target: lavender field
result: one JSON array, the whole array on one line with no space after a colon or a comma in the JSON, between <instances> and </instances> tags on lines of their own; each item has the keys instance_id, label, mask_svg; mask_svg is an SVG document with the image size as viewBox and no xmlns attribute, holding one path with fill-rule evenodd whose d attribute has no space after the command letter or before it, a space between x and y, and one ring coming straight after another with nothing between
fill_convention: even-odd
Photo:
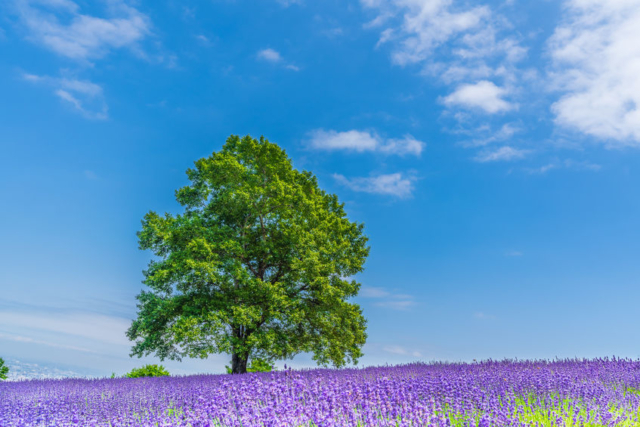
<instances>
[{"instance_id":1,"label":"lavender field","mask_svg":"<svg viewBox=\"0 0 640 427\"><path fill-rule=\"evenodd\" d=\"M7 426L274 426L572 426L640 426L640 361L601 359L597 360L529 361L491 361L468 364L423 364L359 369L294 371L240 375L216 375L131 379L100 379L34 380L0 384L0 426Z\"/></svg>"}]
</instances>

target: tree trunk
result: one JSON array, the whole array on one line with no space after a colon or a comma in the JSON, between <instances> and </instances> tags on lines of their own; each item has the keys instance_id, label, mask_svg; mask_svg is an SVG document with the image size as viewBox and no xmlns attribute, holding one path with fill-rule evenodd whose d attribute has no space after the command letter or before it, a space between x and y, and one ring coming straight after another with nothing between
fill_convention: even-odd
<instances>
[{"instance_id":1,"label":"tree trunk","mask_svg":"<svg viewBox=\"0 0 640 427\"><path fill-rule=\"evenodd\" d=\"M247 373L247 365L248 357L245 355L234 353L232 355L232 374L242 374Z\"/></svg>"}]
</instances>

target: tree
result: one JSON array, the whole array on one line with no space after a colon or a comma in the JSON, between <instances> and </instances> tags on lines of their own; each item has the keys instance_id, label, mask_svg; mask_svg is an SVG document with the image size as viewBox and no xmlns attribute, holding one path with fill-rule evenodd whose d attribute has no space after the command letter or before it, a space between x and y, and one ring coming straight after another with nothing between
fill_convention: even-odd
<instances>
[{"instance_id":1,"label":"tree","mask_svg":"<svg viewBox=\"0 0 640 427\"><path fill-rule=\"evenodd\" d=\"M5 367L5 362L1 357L0 360L0 380L6 380L8 377L9 368L6 366Z\"/></svg>"},{"instance_id":2,"label":"tree","mask_svg":"<svg viewBox=\"0 0 640 427\"><path fill-rule=\"evenodd\" d=\"M263 138L230 136L221 150L195 162L195 168L186 171L190 184L176 191L176 199L185 208L182 214L161 216L152 211L145 215L138 235L140 249L152 251L159 259L150 261L143 283L151 289L138 295L138 316L126 334L134 342L130 356L156 355L160 357L179 360L183 357L205 358L214 353L231 353L232 373L246 373L248 359L257 359L270 363L278 359L286 359L302 352L310 352L318 365L342 367L348 362L357 363L366 339L366 322L358 305L347 301L358 294L360 284L348 277L362 271L369 249L362 225L349 221L338 197L319 189L316 178L311 172L294 170L285 150Z\"/></svg>"},{"instance_id":3,"label":"tree","mask_svg":"<svg viewBox=\"0 0 640 427\"><path fill-rule=\"evenodd\" d=\"M169 372L161 365L149 364L139 368L135 368L130 372L124 375L124 377L129 378L152 377L170 376Z\"/></svg>"}]
</instances>

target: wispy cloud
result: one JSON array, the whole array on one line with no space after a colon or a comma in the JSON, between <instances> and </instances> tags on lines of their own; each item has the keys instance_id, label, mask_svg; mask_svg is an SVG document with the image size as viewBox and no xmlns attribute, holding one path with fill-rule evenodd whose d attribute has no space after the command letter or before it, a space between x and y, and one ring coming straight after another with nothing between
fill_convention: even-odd
<instances>
[{"instance_id":1,"label":"wispy cloud","mask_svg":"<svg viewBox=\"0 0 640 427\"><path fill-rule=\"evenodd\" d=\"M438 77L448 84L468 82L476 82L480 80L499 80L512 84L518 79L518 73L514 65L526 56L526 49L522 47L517 39L507 33L511 26L504 17L497 15L486 5L468 6L455 4L451 1L433 0L426 1L410 0L360 0L364 8L377 10L378 16L365 27L386 27L382 32L377 46L392 43L392 61L397 65L421 64L425 74ZM397 17L401 17L399 24Z\"/></svg>"},{"instance_id":2,"label":"wispy cloud","mask_svg":"<svg viewBox=\"0 0 640 427\"><path fill-rule=\"evenodd\" d=\"M27 343L41 345L49 347L65 349L77 351L87 353L97 353L97 351L82 347L70 345L67 345L55 342L39 340L24 336L12 334L4 333L0 332L0 338L11 341L23 343Z\"/></svg>"},{"instance_id":3,"label":"wispy cloud","mask_svg":"<svg viewBox=\"0 0 640 427\"><path fill-rule=\"evenodd\" d=\"M365 7L380 9L379 19L369 22L368 27L383 25L387 19L398 14L404 14L402 25L396 28L391 27L383 34L384 42L394 39L399 41L392 55L393 61L401 65L424 61L431 57L435 49L454 38L481 27L490 15L490 11L486 6L474 7L458 12L454 11L450 1L381 0L360 0Z\"/></svg>"},{"instance_id":4,"label":"wispy cloud","mask_svg":"<svg viewBox=\"0 0 640 427\"><path fill-rule=\"evenodd\" d=\"M532 168L530 167L524 168L525 171L530 174L537 174L541 175L545 174L550 171L559 167L559 165L555 163L548 163L548 164L541 166Z\"/></svg>"},{"instance_id":5,"label":"wispy cloud","mask_svg":"<svg viewBox=\"0 0 640 427\"><path fill-rule=\"evenodd\" d=\"M458 131L458 133L473 138L468 141L461 142L462 146L475 147L481 147L496 143L503 143L507 141L511 141L515 135L522 132L523 130L517 123L504 123L495 131L491 126L486 125L469 130L464 130Z\"/></svg>"},{"instance_id":6,"label":"wispy cloud","mask_svg":"<svg viewBox=\"0 0 640 427\"><path fill-rule=\"evenodd\" d=\"M397 139L384 139L375 132L354 130L340 132L333 130L328 130L318 129L309 133L309 147L320 150L333 151L339 150L361 152L378 152L386 154L403 155L411 155L420 156L426 144L419 140L408 134L401 138Z\"/></svg>"},{"instance_id":7,"label":"wispy cloud","mask_svg":"<svg viewBox=\"0 0 640 427\"><path fill-rule=\"evenodd\" d=\"M98 17L81 13L80 6L71 0L17 0L15 4L20 17L20 21L28 31L28 38L36 43L40 44L60 55L73 59L84 60L90 60L103 57L114 49L127 48L139 51L138 43L151 33L151 23L147 16L121 0L112 0L107 2L106 17Z\"/></svg>"},{"instance_id":8,"label":"wispy cloud","mask_svg":"<svg viewBox=\"0 0 640 427\"><path fill-rule=\"evenodd\" d=\"M354 191L392 196L400 198L407 198L411 196L414 188L413 184L416 179L414 175L408 176L401 173L395 173L391 174L385 174L369 177L365 177L347 178L340 174L334 174L333 176L338 182Z\"/></svg>"},{"instance_id":9,"label":"wispy cloud","mask_svg":"<svg viewBox=\"0 0 640 427\"><path fill-rule=\"evenodd\" d=\"M578 161L570 159L564 160L564 166L567 168L580 171L588 171L597 172L601 170L603 166L587 161Z\"/></svg>"},{"instance_id":10,"label":"wispy cloud","mask_svg":"<svg viewBox=\"0 0 640 427\"><path fill-rule=\"evenodd\" d=\"M344 35L344 30L340 27L334 27L332 28L326 29L321 31L321 34L329 38L333 38Z\"/></svg>"},{"instance_id":11,"label":"wispy cloud","mask_svg":"<svg viewBox=\"0 0 640 427\"><path fill-rule=\"evenodd\" d=\"M383 347L383 351L387 352L388 353L399 355L417 357L421 359L422 355L419 351L409 350L401 346L395 345L391 345Z\"/></svg>"},{"instance_id":12,"label":"wispy cloud","mask_svg":"<svg viewBox=\"0 0 640 427\"><path fill-rule=\"evenodd\" d=\"M193 37L200 43L205 46L210 46L212 42L211 43L211 39L203 34L197 34Z\"/></svg>"},{"instance_id":13,"label":"wispy cloud","mask_svg":"<svg viewBox=\"0 0 640 427\"><path fill-rule=\"evenodd\" d=\"M362 286L359 296L366 298L377 300L384 300L382 301L375 301L374 306L383 307L403 311L415 306L415 302L413 296L406 294L398 293L379 287Z\"/></svg>"},{"instance_id":14,"label":"wispy cloud","mask_svg":"<svg viewBox=\"0 0 640 427\"><path fill-rule=\"evenodd\" d=\"M0 328L6 334L8 329L15 330L19 328L24 330L43 331L77 337L81 342L87 339L113 345L129 345L125 333L131 322L125 319L99 314L77 312L73 313L18 311L2 310L0 314ZM32 337L27 336L26 339L34 341ZM25 337L25 332L20 334Z\"/></svg>"},{"instance_id":15,"label":"wispy cloud","mask_svg":"<svg viewBox=\"0 0 640 427\"><path fill-rule=\"evenodd\" d=\"M508 19L485 4L458 2L446 0L360 0L365 10L376 10L377 16L364 27L369 28L379 28L380 36L376 48L389 46L393 63L398 65L419 67L423 75L431 79L436 78L447 87L447 94L438 98L446 109L444 117L455 120L457 130L475 128L479 122L485 127L498 120L503 120L503 115L518 109L518 99L522 97L525 80L529 79L531 73L522 71L520 63L527 55L527 48L523 47L519 36ZM468 148L492 142L500 142L498 138L474 136L474 143L464 143ZM492 159L491 155L482 152L477 159ZM496 154L504 156L509 148Z\"/></svg>"},{"instance_id":16,"label":"wispy cloud","mask_svg":"<svg viewBox=\"0 0 640 427\"><path fill-rule=\"evenodd\" d=\"M567 170L580 171L597 172L601 170L602 166L598 164L583 160L579 161L571 159L567 159L563 161L556 160L543 166L532 168L524 168L525 172L532 174L545 174L550 171L563 169Z\"/></svg>"},{"instance_id":17,"label":"wispy cloud","mask_svg":"<svg viewBox=\"0 0 640 427\"><path fill-rule=\"evenodd\" d=\"M259 51L256 55L257 59L264 61L274 64L281 64L287 69L295 71L299 71L301 69L297 65L285 62L281 54L277 51L271 48L267 48Z\"/></svg>"},{"instance_id":18,"label":"wispy cloud","mask_svg":"<svg viewBox=\"0 0 640 427\"><path fill-rule=\"evenodd\" d=\"M503 146L494 150L488 150L481 153L474 158L475 161L482 162L509 161L522 159L530 153L531 153L531 150L521 149L515 148L508 146Z\"/></svg>"},{"instance_id":19,"label":"wispy cloud","mask_svg":"<svg viewBox=\"0 0 640 427\"><path fill-rule=\"evenodd\" d=\"M563 94L552 107L558 125L595 137L610 146L640 145L640 42L640 25L640 4L636 1L588 0L565 0L564 21L557 28L549 43L554 69L550 76L556 88Z\"/></svg>"},{"instance_id":20,"label":"wispy cloud","mask_svg":"<svg viewBox=\"0 0 640 427\"><path fill-rule=\"evenodd\" d=\"M104 98L102 87L89 81L70 78L57 78L46 76L41 76L30 74L23 74L24 79L35 84L42 84L52 89L54 94L66 104L70 106L85 117L91 119L103 120L108 118L108 107Z\"/></svg>"}]
</instances>

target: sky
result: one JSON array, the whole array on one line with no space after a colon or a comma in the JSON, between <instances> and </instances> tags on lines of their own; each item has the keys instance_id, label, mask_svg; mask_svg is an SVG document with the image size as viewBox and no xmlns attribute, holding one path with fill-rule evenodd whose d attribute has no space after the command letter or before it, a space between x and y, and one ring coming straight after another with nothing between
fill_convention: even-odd
<instances>
[{"instance_id":1,"label":"sky","mask_svg":"<svg viewBox=\"0 0 640 427\"><path fill-rule=\"evenodd\" d=\"M296 169L313 171L324 190L337 194L351 220L364 223L371 249L364 272L355 277L362 285L357 301L368 320L368 338L360 365L514 358L640 357L637 303L640 299L640 55L640 0L480 1L436 0L159 0L7 0L0 5L0 329L0 355L26 366L105 375L160 360L129 358L131 344L124 335L136 313L136 295L144 289L142 272L153 255L139 249L136 234L147 211L180 213L173 191L188 183L185 171L197 160L221 148L229 134L263 136L285 148ZM223 373L228 355L213 355L208 359L164 363L172 373ZM294 367L313 367L309 354L285 362Z\"/></svg>"}]
</instances>

